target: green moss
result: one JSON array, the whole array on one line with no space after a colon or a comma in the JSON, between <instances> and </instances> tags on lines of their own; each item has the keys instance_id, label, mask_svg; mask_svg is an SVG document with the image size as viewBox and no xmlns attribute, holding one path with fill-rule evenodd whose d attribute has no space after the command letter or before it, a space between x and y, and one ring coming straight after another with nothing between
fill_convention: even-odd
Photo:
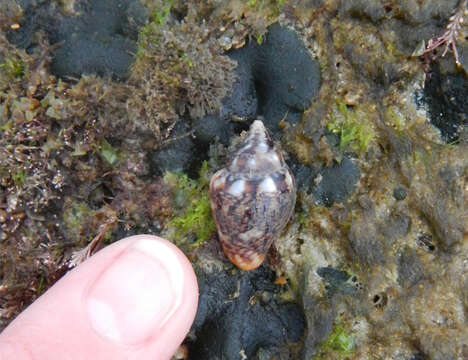
<instances>
[{"instance_id":1,"label":"green moss","mask_svg":"<svg viewBox=\"0 0 468 360\"><path fill-rule=\"evenodd\" d=\"M24 75L25 71L25 65L23 61L19 58L15 58L11 57L12 58L7 58L1 63L0 64L0 69L3 73L9 77L16 78L16 79L20 78Z\"/></svg>"},{"instance_id":2,"label":"green moss","mask_svg":"<svg viewBox=\"0 0 468 360\"><path fill-rule=\"evenodd\" d=\"M119 155L116 149L114 149L104 138L103 140L100 147L99 153L102 158L112 167L114 167L119 163L120 159L119 160Z\"/></svg>"},{"instance_id":3,"label":"green moss","mask_svg":"<svg viewBox=\"0 0 468 360\"><path fill-rule=\"evenodd\" d=\"M209 238L216 228L212 217L209 196L209 187L208 164L204 162L200 171L200 176L198 180L192 180L186 174L166 172L163 180L173 188L175 213L169 221L167 225L175 230L174 235L176 243L184 243L189 236L194 236L196 239L193 245L198 246Z\"/></svg>"},{"instance_id":4,"label":"green moss","mask_svg":"<svg viewBox=\"0 0 468 360\"><path fill-rule=\"evenodd\" d=\"M131 112L135 111L134 121L144 124L155 133L157 138L160 134L162 129L170 128L179 118L187 109L192 117L201 117L208 113L215 113L221 106L221 101L230 91L234 82L234 75L232 71L237 64L225 55L215 38L206 38L207 28L206 24L187 23L163 24L156 18L141 29L137 44L137 53L136 60L133 65L129 82L135 88L129 102L129 108ZM141 99L146 99L143 107Z\"/></svg>"},{"instance_id":5,"label":"green moss","mask_svg":"<svg viewBox=\"0 0 468 360\"><path fill-rule=\"evenodd\" d=\"M137 46L138 46L136 55L138 59L143 59L146 55L146 49L156 44L160 41L159 24L153 20L141 28L138 39Z\"/></svg>"},{"instance_id":6,"label":"green moss","mask_svg":"<svg viewBox=\"0 0 468 360\"><path fill-rule=\"evenodd\" d=\"M18 169L12 176L13 182L14 182L17 188L21 188L25 181L26 177L26 172L22 169Z\"/></svg>"},{"instance_id":7,"label":"green moss","mask_svg":"<svg viewBox=\"0 0 468 360\"><path fill-rule=\"evenodd\" d=\"M401 133L405 130L407 130L407 125L408 125L406 120L399 110L396 108L391 106L386 109L385 114L385 120L387 124L388 125L393 127L397 132Z\"/></svg>"},{"instance_id":8,"label":"green moss","mask_svg":"<svg viewBox=\"0 0 468 360\"><path fill-rule=\"evenodd\" d=\"M354 352L355 341L355 337L346 330L343 325L339 324L335 324L332 332L329 336L320 346L320 348L314 360L318 360L330 355L333 354L333 359L343 359L353 354Z\"/></svg>"},{"instance_id":9,"label":"green moss","mask_svg":"<svg viewBox=\"0 0 468 360\"><path fill-rule=\"evenodd\" d=\"M81 237L83 227L86 222L94 215L94 211L84 202L75 201L71 198L67 198L65 201L63 216L63 221L67 229L70 238L80 239Z\"/></svg>"},{"instance_id":10,"label":"green moss","mask_svg":"<svg viewBox=\"0 0 468 360\"><path fill-rule=\"evenodd\" d=\"M341 150L351 149L353 151L361 153L367 152L368 147L375 137L375 132L368 121L366 121L365 114L366 113L359 110L348 109L344 103L338 101L337 106L337 110L327 126L328 130L340 136L340 143L339 145Z\"/></svg>"},{"instance_id":11,"label":"green moss","mask_svg":"<svg viewBox=\"0 0 468 360\"><path fill-rule=\"evenodd\" d=\"M0 131L3 131L7 132L11 130L13 126L13 122L12 121L8 121L4 123L0 123Z\"/></svg>"},{"instance_id":12,"label":"green moss","mask_svg":"<svg viewBox=\"0 0 468 360\"><path fill-rule=\"evenodd\" d=\"M263 34L258 34L254 37L256 37L257 44L260 45L263 43Z\"/></svg>"},{"instance_id":13,"label":"green moss","mask_svg":"<svg viewBox=\"0 0 468 360\"><path fill-rule=\"evenodd\" d=\"M151 15L150 18L155 24L159 25L163 25L166 21L166 20L170 13L172 7L175 1L176 0L167 0L163 2L162 6L157 8L153 10Z\"/></svg>"}]
</instances>

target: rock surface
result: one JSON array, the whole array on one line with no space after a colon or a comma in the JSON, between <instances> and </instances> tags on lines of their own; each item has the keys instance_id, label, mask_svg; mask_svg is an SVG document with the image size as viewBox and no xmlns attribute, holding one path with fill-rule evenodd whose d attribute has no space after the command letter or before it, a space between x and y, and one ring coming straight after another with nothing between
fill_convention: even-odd
<instances>
[{"instance_id":1,"label":"rock surface","mask_svg":"<svg viewBox=\"0 0 468 360\"><path fill-rule=\"evenodd\" d=\"M0 1L0 238L5 256L0 256L1 299L0 326L4 328L19 311L63 275L73 251L79 251L96 235L113 242L124 234L155 232L171 239L192 259L200 280L201 297L198 316L187 341L189 358L264 359L465 359L468 353L467 182L468 177L467 84L467 44L461 30L454 43L444 43L434 51L424 51L430 39L446 38L452 15L464 17L466 2L454 0L240 1L71 1ZM294 216L258 271L243 273L233 268L220 252L209 211L207 185L212 174L225 165L251 121L261 116L294 173L299 191ZM458 49L460 65L454 63L453 45Z\"/></svg>"}]
</instances>

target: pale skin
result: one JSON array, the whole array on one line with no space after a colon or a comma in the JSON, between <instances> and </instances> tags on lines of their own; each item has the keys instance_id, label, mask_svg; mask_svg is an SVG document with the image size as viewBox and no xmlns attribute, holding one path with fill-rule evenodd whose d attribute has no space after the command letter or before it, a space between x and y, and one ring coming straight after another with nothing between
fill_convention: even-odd
<instances>
[{"instance_id":1,"label":"pale skin","mask_svg":"<svg viewBox=\"0 0 468 360\"><path fill-rule=\"evenodd\" d=\"M177 350L190 328L196 313L198 298L198 288L196 278L190 263L183 253L167 240L152 235L139 235L123 239L105 248L68 273L24 311L0 334L0 359L31 360L35 359L64 360L93 359L98 360L111 359L168 360Z\"/></svg>"}]
</instances>

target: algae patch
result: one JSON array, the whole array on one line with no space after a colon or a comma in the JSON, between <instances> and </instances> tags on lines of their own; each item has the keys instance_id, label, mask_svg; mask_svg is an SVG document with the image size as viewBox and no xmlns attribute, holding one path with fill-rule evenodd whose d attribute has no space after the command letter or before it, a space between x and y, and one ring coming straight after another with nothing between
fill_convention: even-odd
<instances>
[{"instance_id":1,"label":"algae patch","mask_svg":"<svg viewBox=\"0 0 468 360\"><path fill-rule=\"evenodd\" d=\"M208 163L204 162L199 173L200 176L198 180L190 179L186 174L167 172L164 177L164 182L173 188L174 213L167 223L169 230L169 236L178 244L187 243L187 238L194 238L191 244L197 246L208 240L210 236L216 229L214 222L212 218L209 196L209 188Z\"/></svg>"},{"instance_id":2,"label":"algae patch","mask_svg":"<svg viewBox=\"0 0 468 360\"><path fill-rule=\"evenodd\" d=\"M327 359L331 354L333 359L344 359L354 353L355 341L355 337L341 324L335 324L332 332L324 342L320 346L319 351L317 355L314 359L316 360Z\"/></svg>"},{"instance_id":3,"label":"algae patch","mask_svg":"<svg viewBox=\"0 0 468 360\"><path fill-rule=\"evenodd\" d=\"M367 112L360 109L350 109L343 102L338 102L335 110L333 113L331 121L327 125L328 130L333 133L338 135L340 139L339 146L342 151L347 150L351 150L362 154L363 153L367 152L369 145L374 141L376 134L372 126L366 118Z\"/></svg>"}]
</instances>

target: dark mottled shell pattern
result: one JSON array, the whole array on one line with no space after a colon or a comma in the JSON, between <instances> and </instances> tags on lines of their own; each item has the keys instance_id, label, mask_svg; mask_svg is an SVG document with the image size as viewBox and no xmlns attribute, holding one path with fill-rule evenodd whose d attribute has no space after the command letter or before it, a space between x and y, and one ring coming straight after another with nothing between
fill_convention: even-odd
<instances>
[{"instance_id":1,"label":"dark mottled shell pattern","mask_svg":"<svg viewBox=\"0 0 468 360\"><path fill-rule=\"evenodd\" d=\"M252 124L248 133L235 154L229 166L215 173L210 182L210 197L212 210L215 222L217 226L219 238L225 253L231 261L243 270L252 270L261 265L269 248L285 227L293 212L296 198L296 192L294 178L282 155L274 146L261 120L256 120Z\"/></svg>"}]
</instances>

